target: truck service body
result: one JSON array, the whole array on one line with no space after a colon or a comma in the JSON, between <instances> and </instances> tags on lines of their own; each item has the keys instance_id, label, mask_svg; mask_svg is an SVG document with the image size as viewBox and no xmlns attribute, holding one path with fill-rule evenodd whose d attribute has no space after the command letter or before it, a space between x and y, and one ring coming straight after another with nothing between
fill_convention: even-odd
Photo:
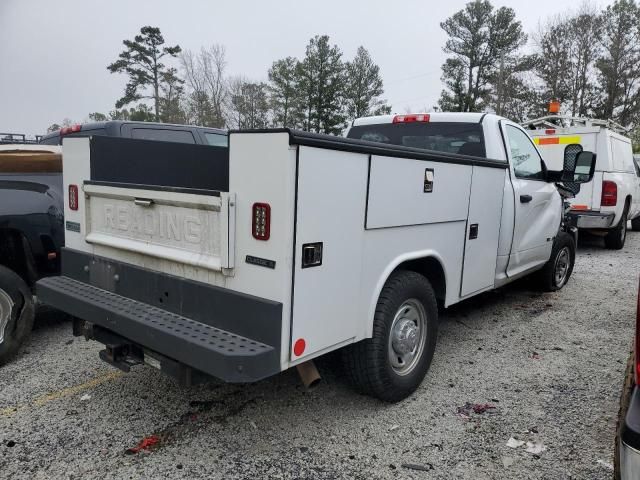
<instances>
[{"instance_id":1,"label":"truck service body","mask_svg":"<svg viewBox=\"0 0 640 480\"><path fill-rule=\"evenodd\" d=\"M65 139L63 146L66 236L61 277L40 280L37 293L43 301L76 316L75 331L107 344L101 358L125 370L131 364L144 361L186 381L196 381L203 373L231 382L253 382L343 347L353 360L350 367L362 369L362 350L383 335L385 372L401 383L372 386L372 379L360 378L367 391L385 400L399 400L414 391L429 367L437 330L435 298L445 307L553 264L550 281L559 289L570 276L574 252L571 237L562 231L563 201L554 183L546 179L539 154L523 128L495 115L465 114L431 114L421 124L474 126L462 144L455 135L438 151L280 129L230 132L229 149L183 145L101 137ZM360 120L351 127L390 125L400 130L412 126L391 116ZM554 259L560 237L563 249ZM393 308L392 318L385 317L386 308ZM386 305L397 296L399 304ZM457 150L478 153L465 156Z\"/></svg>"}]
</instances>

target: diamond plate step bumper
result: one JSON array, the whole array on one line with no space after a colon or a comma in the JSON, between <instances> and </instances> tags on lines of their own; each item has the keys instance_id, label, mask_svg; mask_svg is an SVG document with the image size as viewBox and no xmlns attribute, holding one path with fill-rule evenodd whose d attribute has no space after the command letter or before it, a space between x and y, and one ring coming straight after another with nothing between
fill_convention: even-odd
<instances>
[{"instance_id":1,"label":"diamond plate step bumper","mask_svg":"<svg viewBox=\"0 0 640 480\"><path fill-rule=\"evenodd\" d=\"M275 347L162 309L148 304L131 299L65 276L44 278L37 283L37 294L40 301L77 317L88 321L124 337L141 346L159 353L207 374L229 382L249 382L259 380L279 372L279 351Z\"/></svg>"}]
</instances>

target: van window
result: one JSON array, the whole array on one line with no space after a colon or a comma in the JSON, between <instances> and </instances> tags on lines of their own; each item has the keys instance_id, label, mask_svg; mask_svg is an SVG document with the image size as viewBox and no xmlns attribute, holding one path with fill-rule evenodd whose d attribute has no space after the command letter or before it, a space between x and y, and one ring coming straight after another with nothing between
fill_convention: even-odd
<instances>
[{"instance_id":1,"label":"van window","mask_svg":"<svg viewBox=\"0 0 640 480\"><path fill-rule=\"evenodd\" d=\"M192 133L190 131L182 130L161 129L145 128L133 128L132 130L131 137L135 139L142 139L160 141L195 144L196 143Z\"/></svg>"},{"instance_id":2,"label":"van window","mask_svg":"<svg viewBox=\"0 0 640 480\"><path fill-rule=\"evenodd\" d=\"M542 168L542 160L529 136L521 130L511 125L507 125L506 131L510 149L511 159L516 177L526 179L543 180L544 176Z\"/></svg>"},{"instance_id":3,"label":"van window","mask_svg":"<svg viewBox=\"0 0 640 480\"><path fill-rule=\"evenodd\" d=\"M611 137L612 166L614 171L635 172L635 169L633 163L633 156L632 147L630 143L621 140L617 138Z\"/></svg>"}]
</instances>

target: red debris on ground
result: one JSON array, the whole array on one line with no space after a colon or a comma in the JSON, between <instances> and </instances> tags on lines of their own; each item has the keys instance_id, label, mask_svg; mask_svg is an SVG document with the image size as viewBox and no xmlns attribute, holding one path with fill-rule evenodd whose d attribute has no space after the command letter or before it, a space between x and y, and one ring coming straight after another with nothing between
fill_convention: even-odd
<instances>
[{"instance_id":1,"label":"red debris on ground","mask_svg":"<svg viewBox=\"0 0 640 480\"><path fill-rule=\"evenodd\" d=\"M155 435L150 435L150 436L143 438L137 446L127 449L126 452L130 454L136 454L143 450L149 450L160 442L160 438Z\"/></svg>"},{"instance_id":2,"label":"red debris on ground","mask_svg":"<svg viewBox=\"0 0 640 480\"><path fill-rule=\"evenodd\" d=\"M484 404L475 404L473 405L473 409L474 413L479 414L485 413L488 410L497 408L494 405L487 403Z\"/></svg>"}]
</instances>

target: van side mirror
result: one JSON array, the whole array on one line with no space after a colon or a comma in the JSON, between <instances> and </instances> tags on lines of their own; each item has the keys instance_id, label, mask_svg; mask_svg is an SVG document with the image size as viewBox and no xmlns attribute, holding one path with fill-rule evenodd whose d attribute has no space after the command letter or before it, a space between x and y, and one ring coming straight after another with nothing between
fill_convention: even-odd
<instances>
[{"instance_id":1,"label":"van side mirror","mask_svg":"<svg viewBox=\"0 0 640 480\"><path fill-rule=\"evenodd\" d=\"M562 182L575 183L587 183L591 181L594 175L596 160L596 154L588 151L581 151L575 158L575 162L566 162L562 171L561 180ZM573 163L573 165L567 165L567 163Z\"/></svg>"}]
</instances>

